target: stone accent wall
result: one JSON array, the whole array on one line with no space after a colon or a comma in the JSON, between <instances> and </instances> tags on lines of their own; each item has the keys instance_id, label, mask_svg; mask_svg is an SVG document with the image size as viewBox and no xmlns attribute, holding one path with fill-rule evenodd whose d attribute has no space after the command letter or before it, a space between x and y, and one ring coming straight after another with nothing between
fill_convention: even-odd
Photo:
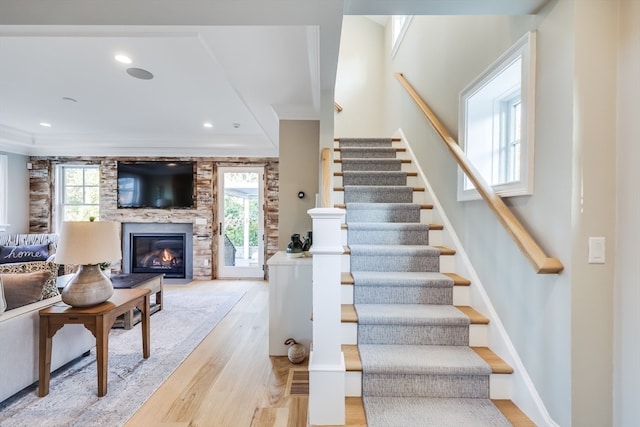
<instances>
[{"instance_id":1,"label":"stone accent wall","mask_svg":"<svg viewBox=\"0 0 640 427\"><path fill-rule=\"evenodd\" d=\"M53 232L55 210L54 191L55 167L62 164L91 164L100 165L101 174L100 193L100 219L122 222L140 222L193 223L193 275L195 280L208 280L217 277L218 220L217 215L217 166L263 166L265 187L264 202L265 234L265 260L277 252L278 248L279 174L278 159L272 158L150 158L130 157L108 158L66 157L31 157L32 168L30 172L30 233L44 233ZM196 161L195 209L117 209L117 161L132 161L155 160ZM205 224L197 224L196 219L205 220Z\"/></svg>"}]
</instances>

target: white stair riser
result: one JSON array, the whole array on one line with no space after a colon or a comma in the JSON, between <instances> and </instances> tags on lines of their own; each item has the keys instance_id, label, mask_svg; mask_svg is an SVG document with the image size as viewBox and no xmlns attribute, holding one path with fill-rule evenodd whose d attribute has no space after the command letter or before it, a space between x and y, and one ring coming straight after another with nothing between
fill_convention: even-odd
<instances>
[{"instance_id":1,"label":"white stair riser","mask_svg":"<svg viewBox=\"0 0 640 427\"><path fill-rule=\"evenodd\" d=\"M344 322L341 324L342 338L342 344L353 345L357 345L357 323L350 323Z\"/></svg>"},{"instance_id":2,"label":"white stair riser","mask_svg":"<svg viewBox=\"0 0 640 427\"><path fill-rule=\"evenodd\" d=\"M453 286L453 305L462 306L470 306L470 291L469 286Z\"/></svg>"},{"instance_id":3,"label":"white stair riser","mask_svg":"<svg viewBox=\"0 0 640 427\"><path fill-rule=\"evenodd\" d=\"M469 330L469 346L476 347L487 347L489 342L488 338L488 334L489 330L488 325L484 324L471 324Z\"/></svg>"},{"instance_id":4,"label":"white stair riser","mask_svg":"<svg viewBox=\"0 0 640 427\"><path fill-rule=\"evenodd\" d=\"M455 255L441 255L440 258L440 272L443 273L447 273L454 272L456 271L455 266Z\"/></svg>"},{"instance_id":5,"label":"white stair riser","mask_svg":"<svg viewBox=\"0 0 640 427\"><path fill-rule=\"evenodd\" d=\"M358 397L362 396L362 373L359 371L347 371L345 377L345 389L347 397Z\"/></svg>"},{"instance_id":6,"label":"white stair riser","mask_svg":"<svg viewBox=\"0 0 640 427\"><path fill-rule=\"evenodd\" d=\"M342 285L341 288L341 304L354 304L354 285Z\"/></svg>"},{"instance_id":7,"label":"white stair riser","mask_svg":"<svg viewBox=\"0 0 640 427\"><path fill-rule=\"evenodd\" d=\"M492 374L490 377L490 399L512 399L512 378L513 378L511 374Z\"/></svg>"}]
</instances>

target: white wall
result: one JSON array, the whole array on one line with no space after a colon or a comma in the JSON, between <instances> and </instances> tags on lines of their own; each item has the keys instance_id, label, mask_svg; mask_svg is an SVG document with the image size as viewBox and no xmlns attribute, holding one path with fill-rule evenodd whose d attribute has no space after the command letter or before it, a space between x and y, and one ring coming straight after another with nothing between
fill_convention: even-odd
<instances>
[{"instance_id":1,"label":"white wall","mask_svg":"<svg viewBox=\"0 0 640 427\"><path fill-rule=\"evenodd\" d=\"M0 152L0 154L6 154L8 157L8 175L9 179L8 192L8 216L7 220L10 225L6 232L9 233L28 233L29 229L29 179L27 167L28 157L23 155Z\"/></svg>"},{"instance_id":2,"label":"white wall","mask_svg":"<svg viewBox=\"0 0 640 427\"><path fill-rule=\"evenodd\" d=\"M619 25L618 90L617 187L616 245L614 249L616 254L615 300L614 393L614 425L618 427L640 425L640 406L637 401L640 394L640 334L637 329L640 324L640 262L638 262L638 243L640 239L640 228L637 223L640 216L640 192L637 187L640 180L640 168L638 164L640 155L640 0L622 0Z\"/></svg>"},{"instance_id":3,"label":"white wall","mask_svg":"<svg viewBox=\"0 0 640 427\"><path fill-rule=\"evenodd\" d=\"M278 221L279 237L278 242L279 250L285 250L287 245L291 241L290 236L295 233L305 236L307 232L312 230L312 221L307 211L315 207L316 194L319 187L318 179L319 173L319 151L320 125L318 121L312 120L281 120L280 124L279 165L279 216ZM305 192L305 197L301 199L297 196L299 191Z\"/></svg>"},{"instance_id":4,"label":"white wall","mask_svg":"<svg viewBox=\"0 0 640 427\"><path fill-rule=\"evenodd\" d=\"M573 240L572 275L572 423L577 426L588 425L609 426L613 421L613 376L613 301L615 248L616 128L616 86L618 31L618 1L574 0L575 43L573 97L574 97L572 222ZM606 264L588 264L588 239L591 235L606 237Z\"/></svg>"},{"instance_id":5,"label":"white wall","mask_svg":"<svg viewBox=\"0 0 640 427\"><path fill-rule=\"evenodd\" d=\"M385 31L384 27L365 17L359 16L345 16L343 22L342 36L337 71L335 94L335 101L343 107L343 111L335 114L335 124L334 135L340 137L367 137L371 136L382 137L392 135L384 133L383 106L383 95L382 74L384 70L384 62L383 53Z\"/></svg>"}]
</instances>

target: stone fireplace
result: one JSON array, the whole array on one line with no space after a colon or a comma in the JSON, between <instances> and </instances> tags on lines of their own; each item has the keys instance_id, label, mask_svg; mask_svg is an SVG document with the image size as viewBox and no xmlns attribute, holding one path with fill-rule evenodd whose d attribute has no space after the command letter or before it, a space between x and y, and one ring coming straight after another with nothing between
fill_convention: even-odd
<instances>
[{"instance_id":1,"label":"stone fireplace","mask_svg":"<svg viewBox=\"0 0 640 427\"><path fill-rule=\"evenodd\" d=\"M165 275L165 283L187 283L193 279L193 225L189 223L130 223L122 223L123 267L123 273L161 273Z\"/></svg>"}]
</instances>

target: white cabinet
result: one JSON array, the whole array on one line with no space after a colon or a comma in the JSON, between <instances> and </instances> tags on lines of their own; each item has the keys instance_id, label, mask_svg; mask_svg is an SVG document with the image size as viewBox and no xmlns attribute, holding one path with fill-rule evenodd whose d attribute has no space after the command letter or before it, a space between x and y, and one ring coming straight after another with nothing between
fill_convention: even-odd
<instances>
[{"instance_id":1,"label":"white cabinet","mask_svg":"<svg viewBox=\"0 0 640 427\"><path fill-rule=\"evenodd\" d=\"M306 347L308 352L312 337L312 257L296 258L289 258L286 253L281 251L272 256L267 262L269 269L269 355L287 355L288 346L284 345L284 341L288 338L292 338Z\"/></svg>"}]
</instances>

